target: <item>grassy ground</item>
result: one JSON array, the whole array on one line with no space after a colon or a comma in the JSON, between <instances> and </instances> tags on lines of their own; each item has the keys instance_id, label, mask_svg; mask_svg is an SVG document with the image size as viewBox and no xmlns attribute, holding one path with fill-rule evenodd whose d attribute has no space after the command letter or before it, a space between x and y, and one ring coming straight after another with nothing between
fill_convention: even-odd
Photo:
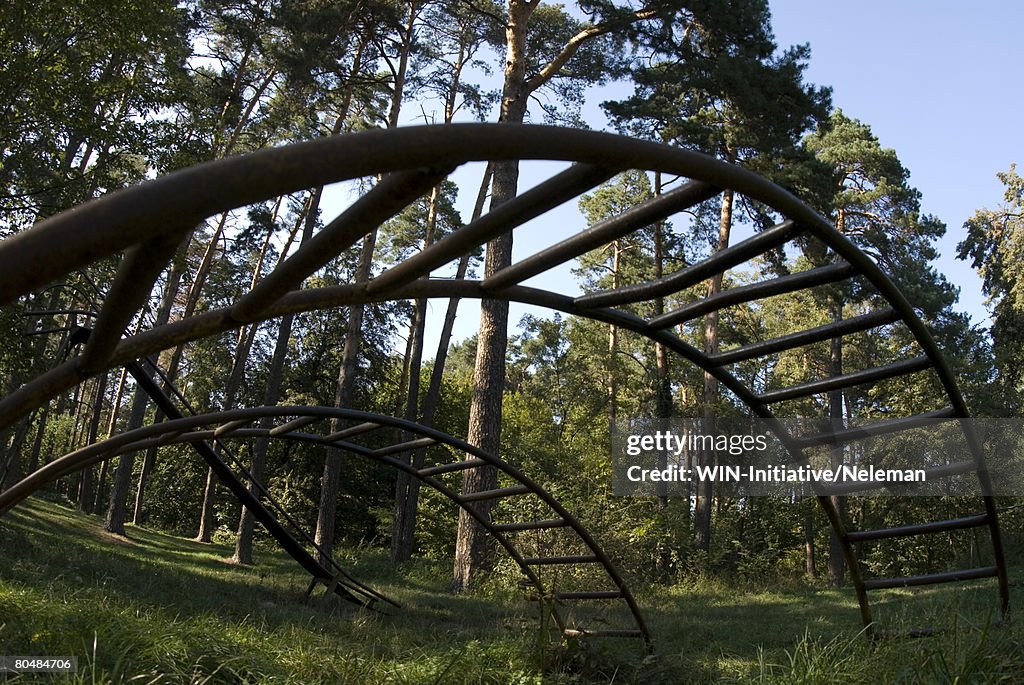
<instances>
[{"instance_id":1,"label":"grassy ground","mask_svg":"<svg viewBox=\"0 0 1024 685\"><path fill-rule=\"evenodd\" d=\"M641 590L639 599L656 640L657 656L647 657L636 640L607 640L553 647L541 642L537 607L497 583L477 596L453 597L445 592L448 567L420 561L395 570L379 552L364 549L340 560L353 574L404 605L387 616L358 609L330 597L305 598L306 577L292 560L280 553L261 553L259 567L247 568L225 563L229 547L203 544L135 527L126 539L105 534L98 520L37 498L0 520L0 654L77 655L79 673L56 678L57 682L216 683L270 682L293 683L682 683L745 682L782 683L953 683L1024 682L1024 632L1018 626L986 627L995 594L990 584L927 589L908 604L908 590L882 595L878 610L890 627L956 622L958 628L939 637L873 643L857 633L858 614L851 590L739 587L704 579L679 587ZM26 676L8 676L10 682L34 682ZM916 614L903 613L902 605L915 607Z\"/></svg>"}]
</instances>

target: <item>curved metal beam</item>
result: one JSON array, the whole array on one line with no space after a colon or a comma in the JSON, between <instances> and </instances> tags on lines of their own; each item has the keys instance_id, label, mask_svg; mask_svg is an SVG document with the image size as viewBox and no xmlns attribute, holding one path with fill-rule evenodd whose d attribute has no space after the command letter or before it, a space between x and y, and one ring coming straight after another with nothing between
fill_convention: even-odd
<instances>
[{"instance_id":1,"label":"curved metal beam","mask_svg":"<svg viewBox=\"0 0 1024 685\"><path fill-rule=\"evenodd\" d=\"M366 447L345 439L336 439L334 435L308 432L313 422L326 427L331 419L354 421L359 425L371 424L398 429L412 435L430 439L433 444L449 448L449 454L467 454L498 470L524 488L522 493L535 496L575 533L615 586L616 597L605 592L607 599L623 599L637 627L636 636L642 638L650 650L652 644L651 637L638 605L623 576L593 536L560 502L538 483L510 464L451 435L404 419L348 409L296 406L274 406L230 410L195 416L174 418L121 434L78 450L48 463L0 494L0 517L47 483L118 455L157 446L188 443L193 444L218 439L267 438L294 440L337 448L403 471L446 496L476 519L508 553L542 596L548 596L550 591L535 570L537 561L524 556L497 524L477 512L468 497L457 492L429 473L390 455L387 449ZM246 427L265 417L289 419L275 427ZM559 612L557 621L561 630L579 630L566 624Z\"/></svg>"},{"instance_id":2,"label":"curved metal beam","mask_svg":"<svg viewBox=\"0 0 1024 685\"><path fill-rule=\"evenodd\" d=\"M146 331L118 342L108 335L82 355L31 381L0 401L0 429L92 374L137 357L238 326L240 318L257 320L321 307L380 300L453 295L518 300L621 325L664 344L717 378L758 416L771 418L769 403L725 369L729 356L720 365L661 326L665 319L648 321L606 305L669 293L694 279L722 272L758 251L799 233L816 238L876 289L918 344L945 391L955 416L966 418L969 414L952 370L914 308L877 264L823 218L796 197L753 173L694 152L602 133L540 126L464 124L364 132L271 149L199 165L105 197L53 217L0 244L0 305L97 259L146 244L169 244L207 216L282 194L344 180L392 172L418 175L417 169L454 168L466 162L511 159L540 159L573 162L577 165L538 186L536 194L545 209L567 201L615 169L638 168L691 178L694 203L711 196L716 189L731 189L780 213L784 221L776 228L732 250L662 279L577 298L521 287L516 274L528 275L570 260L580 240L537 253L489 282L440 283L418 278L497 233L519 225L532 208L494 210L461 235L443 241L369 282L284 294L271 283L299 283L303 272L316 267L316 258L286 276L270 273L262 289L275 292L267 303L243 299L233 315L229 307ZM828 496L817 497L842 541L865 624L872 620L857 562L846 530ZM994 501L985 498L987 520L997 562L1002 610L1008 609L1008 581ZM984 491L990 480L979 442L968 424L962 423ZM100 318L123 321L127 310L120 305ZM790 436L779 436L798 460L803 454ZM122 302L135 303L139 294L123 288ZM367 215L384 215L384 201ZM771 346L753 350L757 358L767 353ZM615 224L600 229L614 234Z\"/></svg>"}]
</instances>

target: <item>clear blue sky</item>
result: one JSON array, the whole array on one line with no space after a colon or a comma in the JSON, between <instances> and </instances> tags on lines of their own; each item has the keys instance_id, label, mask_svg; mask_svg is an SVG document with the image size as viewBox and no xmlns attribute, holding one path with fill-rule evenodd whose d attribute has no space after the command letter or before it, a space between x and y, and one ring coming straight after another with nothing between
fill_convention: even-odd
<instances>
[{"instance_id":1,"label":"clear blue sky","mask_svg":"<svg viewBox=\"0 0 1024 685\"><path fill-rule=\"evenodd\" d=\"M833 87L833 103L848 115L869 124L883 146L894 148L911 175L911 183L921 191L923 210L947 223L947 235L940 245L943 256L936 267L961 289L960 309L969 312L976 323L986 323L989 317L983 306L979 281L968 265L955 259L956 245L961 240L963 223L977 208L997 206L1002 198L1002 187L995 175L1014 162L1024 164L1024 92L1020 71L1024 61L1024 3L1011 0L967 3L944 0L862 0L854 5L826 0L773 0L771 4L774 31L779 46L809 43L813 52L806 74L809 81Z\"/></svg>"}]
</instances>

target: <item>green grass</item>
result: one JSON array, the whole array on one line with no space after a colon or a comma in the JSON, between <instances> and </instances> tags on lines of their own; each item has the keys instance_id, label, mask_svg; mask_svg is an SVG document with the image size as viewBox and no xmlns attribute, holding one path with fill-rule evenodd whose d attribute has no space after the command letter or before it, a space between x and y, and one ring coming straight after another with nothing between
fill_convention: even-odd
<instances>
[{"instance_id":1,"label":"green grass","mask_svg":"<svg viewBox=\"0 0 1024 685\"><path fill-rule=\"evenodd\" d=\"M212 683L682 683L745 682L776 683L971 683L1024 682L1024 630L986 625L995 594L989 583L882 594L879 609L892 628L956 623L954 630L934 638L872 642L858 633L859 618L852 591L804 587L737 587L708 578L669 588L641 588L638 597L656 641L657 655L648 658L635 640L593 640L584 644L539 647L538 607L496 581L475 597L447 594L448 565L419 561L395 569L379 550L349 550L340 562L358 578L402 603L402 609L382 614L361 610L330 596L305 597L307 577L286 554L264 550L256 567L241 567L224 562L232 550L222 545L206 545L141 528L130 528L128 539L104 534L99 520L35 498L0 520L0 654L77 655L79 673L55 678L55 682ZM29 676L11 677L8 682L35 682Z\"/></svg>"}]
</instances>

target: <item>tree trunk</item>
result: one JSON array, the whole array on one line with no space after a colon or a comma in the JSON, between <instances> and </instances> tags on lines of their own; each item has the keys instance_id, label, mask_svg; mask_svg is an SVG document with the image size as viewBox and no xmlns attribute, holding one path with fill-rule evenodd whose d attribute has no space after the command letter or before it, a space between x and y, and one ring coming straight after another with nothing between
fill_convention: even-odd
<instances>
[{"instance_id":1,"label":"tree trunk","mask_svg":"<svg viewBox=\"0 0 1024 685\"><path fill-rule=\"evenodd\" d=\"M699 549L705 551L710 550L713 487L710 480L698 481L694 521L694 544ZM705 423L704 430L713 430L714 422L718 399L718 382L710 373L704 372L703 415ZM727 190L722 193L722 201L717 252L725 249L729 246L733 208L733 191ZM705 320L705 354L710 355L716 354L719 349L718 310L707 313ZM711 279L708 295L710 297L721 291L724 275L720 272ZM697 456L701 465L711 466L714 460L714 451L701 451Z\"/></svg>"},{"instance_id":2,"label":"tree trunk","mask_svg":"<svg viewBox=\"0 0 1024 685\"><path fill-rule=\"evenodd\" d=\"M667 349L663 343L655 342L656 373L656 416L661 419L670 419L672 408L671 386L668 373L668 360ZM654 280L662 279L664 267L664 249L663 244L664 222L659 221L654 227ZM658 493L658 510L664 512L668 504L667 483L660 482ZM654 301L654 316L661 316L664 312L664 299L658 296ZM662 182L660 172L655 172L654 196L662 195ZM663 470L667 467L667 454L663 451L659 459L659 468Z\"/></svg>"},{"instance_id":3,"label":"tree trunk","mask_svg":"<svg viewBox=\"0 0 1024 685\"><path fill-rule=\"evenodd\" d=\"M281 320L269 371L269 375L264 396L264 406L274 406L279 402L283 377L283 369L294 319L294 315L288 314ZM233 562L241 564L253 564L253 545L254 519L252 513L243 505L241 511ZM250 472L255 480L261 482L269 440L257 440L253 448ZM271 417L266 417L260 421L261 428L269 427L272 421ZM250 482L249 489L254 496L258 496L257 487Z\"/></svg>"},{"instance_id":4,"label":"tree trunk","mask_svg":"<svg viewBox=\"0 0 1024 685\"><path fill-rule=\"evenodd\" d=\"M107 513L105 528L108 532L120 535L125 535L125 518L128 495L137 452L132 452L119 456ZM126 431L130 431L141 427L144 421L147 407L147 394L137 386L134 392L131 412Z\"/></svg>"},{"instance_id":5,"label":"tree trunk","mask_svg":"<svg viewBox=\"0 0 1024 685\"><path fill-rule=\"evenodd\" d=\"M808 577L814 579L817 575L817 570L815 546L814 510L817 505L816 501L812 498L805 498L803 504L805 508L804 522L803 526L804 530L805 545L805 570Z\"/></svg>"},{"instance_id":6,"label":"tree trunk","mask_svg":"<svg viewBox=\"0 0 1024 685\"><path fill-rule=\"evenodd\" d=\"M25 475L31 474L37 469L39 460L41 455L42 445L49 414L50 404L49 402L42 407L38 413L38 425L33 443L25 469Z\"/></svg>"},{"instance_id":7,"label":"tree trunk","mask_svg":"<svg viewBox=\"0 0 1024 685\"><path fill-rule=\"evenodd\" d=\"M200 515L200 523L198 532L195 538L196 541L204 543L211 543L216 526L215 515L215 491L218 481L216 476L212 470L208 468L205 482Z\"/></svg>"},{"instance_id":8,"label":"tree trunk","mask_svg":"<svg viewBox=\"0 0 1024 685\"><path fill-rule=\"evenodd\" d=\"M98 440L99 427L109 374L108 371L100 376L87 436L87 444L93 444ZM83 471L82 483L78 499L78 509L85 513L92 513L95 494L94 467L90 466Z\"/></svg>"},{"instance_id":9,"label":"tree trunk","mask_svg":"<svg viewBox=\"0 0 1024 685\"><path fill-rule=\"evenodd\" d=\"M844 583L845 565L845 557L843 551L843 545L836 531L832 528L830 538L829 569L830 580L834 586L840 586ZM841 431L844 427L843 410L843 391L839 389L828 392L829 405L830 431ZM840 337L833 337L830 342L830 353L829 376L834 377L842 375L842 341ZM844 454L844 446L837 444L830 449L831 465L834 471L842 465ZM832 496L832 501L840 520L845 522L846 500L845 496ZM837 296L831 306L831 323L839 323L842 319L842 303Z\"/></svg>"},{"instance_id":10,"label":"tree trunk","mask_svg":"<svg viewBox=\"0 0 1024 685\"><path fill-rule=\"evenodd\" d=\"M236 399L245 375L245 370L258 329L258 324L254 323L239 329L236 341L236 347L231 371L225 389L222 410L235 409ZM210 542L216 526L215 515L215 501L218 478L212 469L208 469L207 482L204 494L200 527L197 539L203 542ZM262 276L264 260L274 233L273 228L268 233L257 258L250 281L250 290L256 286ZM280 206L280 197L274 211L275 222L277 210ZM221 449L218 445L216 451L220 457Z\"/></svg>"},{"instance_id":11,"label":"tree trunk","mask_svg":"<svg viewBox=\"0 0 1024 685\"><path fill-rule=\"evenodd\" d=\"M325 451L325 464L321 482L321 495L319 505L315 541L319 548L318 557L321 564L329 566L335 534L335 522L341 470L341 451L328 447ZM349 307L349 315L335 395L335 406L344 408L351 405L358 370L357 361L362 342L362 326L365 309L361 303ZM422 6L410 1L408 18L402 44L399 50L399 63L395 73L388 127L393 129L398 124L408 62L412 45L415 20ZM369 281L377 237L376 227L364 237L354 281L358 283ZM337 420L331 420L331 431L337 430Z\"/></svg>"},{"instance_id":12,"label":"tree trunk","mask_svg":"<svg viewBox=\"0 0 1024 685\"><path fill-rule=\"evenodd\" d=\"M263 405L268 406L276 406L280 399L284 367L295 315L289 314L281 318L269 370L267 384L264 391ZM232 559L235 563L250 565L254 564L253 551L254 517L246 507L241 506L235 549ZM313 191L299 219L303 228L300 245L310 238L317 220L322 192L321 186ZM267 454L269 441L264 439L257 441L253 448L251 462L249 471L255 481L262 482L262 476ZM269 428L272 424L272 417L264 417L260 422L260 428ZM339 133L344 118L339 117L332 131L332 135ZM259 493L255 483L249 483L249 492L258 497ZM280 261L284 260L287 248L281 254ZM293 236L298 228L298 223L293 230Z\"/></svg>"},{"instance_id":13,"label":"tree trunk","mask_svg":"<svg viewBox=\"0 0 1024 685\"><path fill-rule=\"evenodd\" d=\"M500 450L502 398L504 387L507 340L508 304L506 300L482 299L474 375L474 383L467 435L468 442L493 455L498 455ZM510 123L522 123L525 117L528 94L524 92L525 80L527 23L535 5L517 0L510 0L506 31L507 48L501 120ZM466 511L460 510L451 590L461 592L469 588L476 573L488 566L489 547L486 532ZM517 195L519 168L517 160L494 163L491 205L492 210ZM508 232L487 243L483 278L489 277L511 264L512 248L512 233ZM497 473L493 467L481 467L463 472L462 494L494 489L497 485ZM490 517L492 500L482 500L474 506L485 519Z\"/></svg>"},{"instance_id":14,"label":"tree trunk","mask_svg":"<svg viewBox=\"0 0 1024 685\"><path fill-rule=\"evenodd\" d=\"M109 417L105 438L108 439L113 436L120 410L122 405L128 372L126 368L122 368ZM110 458L101 461L99 475L96 482L96 495L92 507L93 512L100 510L102 502L107 501L107 478Z\"/></svg>"},{"instance_id":15,"label":"tree trunk","mask_svg":"<svg viewBox=\"0 0 1024 685\"><path fill-rule=\"evenodd\" d=\"M440 398L444 371L460 298L450 298L440 334L430 380L422 408L422 423L427 426L432 426ZM406 546L406 550L411 551L415 536L416 516L420 483L418 479L411 479L408 486L406 508L411 514L404 517L404 527L400 533L402 541ZM492 176L492 167L488 164L485 170L478 193L471 220L477 220L482 214ZM469 255L463 255L458 262L455 279L460 280L465 278L470 259ZM418 467L423 465L426 448L420 448L414 454L411 462ZM408 556L393 558L397 562L408 560Z\"/></svg>"},{"instance_id":16,"label":"tree trunk","mask_svg":"<svg viewBox=\"0 0 1024 685\"><path fill-rule=\"evenodd\" d=\"M321 481L321 496L319 505L315 541L321 551L317 553L320 563L327 566L330 562L335 534L335 521L341 469L341 450L327 446L324 470ZM362 324L364 313L364 305L351 305L333 406L342 408L351 407L357 371L357 360L362 341ZM376 238L376 229L364 237L355 283L368 282ZM331 432L339 430L337 420L331 420Z\"/></svg>"},{"instance_id":17,"label":"tree trunk","mask_svg":"<svg viewBox=\"0 0 1024 685\"><path fill-rule=\"evenodd\" d=\"M411 558L415 539L409 534L415 526L410 526L410 519L415 519L417 502L411 498L412 481L419 481L403 471L399 471L396 480L390 552L392 561L397 563ZM419 404L420 372L424 332L425 328L426 300L418 299L415 304L410 330L410 346L407 363L408 371L408 386L405 407L403 413L405 420L416 422ZM416 451L398 456L406 463L413 464L420 451ZM411 439L410 435L403 439Z\"/></svg>"},{"instance_id":18,"label":"tree trunk","mask_svg":"<svg viewBox=\"0 0 1024 685\"><path fill-rule=\"evenodd\" d=\"M845 557L843 553L843 545L836 531L832 529L830 535L829 564L829 574L831 583L835 586L841 586L844 580L845 568ZM844 394L841 388L828 392L829 410L829 429L833 431L842 430L844 426L843 407ZM841 376L843 372L842 351L842 337L833 337L830 342L830 356L828 376L833 377ZM830 305L830 319L833 324L839 323L843 317L843 298L839 288L834 288L831 294ZM837 443L830 451L831 466L834 470L842 464L844 453L844 447ZM845 523L846 497L834 495L831 499L840 520ZM845 227L845 216L843 210L838 211L836 223L837 232L844 233Z\"/></svg>"}]
</instances>

